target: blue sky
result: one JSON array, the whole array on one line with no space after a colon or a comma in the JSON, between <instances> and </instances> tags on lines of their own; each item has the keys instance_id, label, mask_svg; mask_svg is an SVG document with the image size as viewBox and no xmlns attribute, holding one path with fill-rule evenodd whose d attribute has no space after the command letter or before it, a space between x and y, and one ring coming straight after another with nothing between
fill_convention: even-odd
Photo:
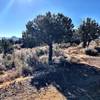
<instances>
[{"instance_id":1,"label":"blue sky","mask_svg":"<svg viewBox=\"0 0 100 100\"><path fill-rule=\"evenodd\" d=\"M43 14L48 11L54 12L55 13L60 12L67 16L71 17L73 21L73 22L76 26L76 27L80 24L83 19L87 17L91 17L99 22L100 22L100 0L0 0L0 37L5 37L16 36L20 37L22 32L23 31L25 30L25 26L27 22L35 17L39 14Z\"/></svg>"}]
</instances>

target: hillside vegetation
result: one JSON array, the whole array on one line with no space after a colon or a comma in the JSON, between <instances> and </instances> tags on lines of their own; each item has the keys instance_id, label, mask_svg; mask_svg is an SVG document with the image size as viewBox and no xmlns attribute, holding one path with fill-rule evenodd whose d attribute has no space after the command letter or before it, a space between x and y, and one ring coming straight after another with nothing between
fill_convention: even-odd
<instances>
[{"instance_id":1,"label":"hillside vegetation","mask_svg":"<svg viewBox=\"0 0 100 100\"><path fill-rule=\"evenodd\" d=\"M74 25L71 18L64 15L60 13L56 14L52 14L51 12L47 12L47 13L43 15L39 15L35 18L27 23L26 26L26 30L22 32L22 38L2 38L0 41L0 100L100 100L100 26L98 22L97 22L91 18L86 18L76 30L74 27Z\"/></svg>"},{"instance_id":2,"label":"hillside vegetation","mask_svg":"<svg viewBox=\"0 0 100 100\"><path fill-rule=\"evenodd\" d=\"M76 48L75 46L67 48L66 47L62 48L61 45L56 45L55 43L54 47L54 51L55 51L53 59L54 59L55 65L54 67L54 65L50 67L47 63L47 56L46 52L48 52L48 48L46 46L29 49L25 49L15 50L14 52L15 58L13 58L14 62L16 67L7 71L5 70L1 76L0 74L0 96L1 100L13 100L17 99L22 100L32 100L30 99L39 100L47 100L51 99L56 100L66 100L67 97L69 100L72 98L78 98L81 100L87 99L88 100L88 98L92 98L91 100L94 98L96 100L98 100L99 96L99 83L100 79L99 78L100 74L99 69L100 65L99 60L100 62L100 57L94 57L86 55L84 51L86 50L77 46ZM30 63L25 59L29 59L31 58L32 69L31 70L28 66L28 69L26 65ZM26 73L27 71L28 73L26 74L21 72L24 72L22 71L25 66ZM36 83L40 85L40 90L38 90L39 88L36 84L36 87L34 81L36 80ZM34 72L31 78L30 76L26 77L26 76L31 74L34 70ZM36 61L34 64L34 60L38 60L36 65ZM39 53L42 49L43 54ZM11 57L14 55L13 54L9 56ZM34 80L32 84L31 83L32 80ZM80 98L84 98L82 99L80 99ZM42 70L41 68L42 65Z\"/></svg>"}]
</instances>

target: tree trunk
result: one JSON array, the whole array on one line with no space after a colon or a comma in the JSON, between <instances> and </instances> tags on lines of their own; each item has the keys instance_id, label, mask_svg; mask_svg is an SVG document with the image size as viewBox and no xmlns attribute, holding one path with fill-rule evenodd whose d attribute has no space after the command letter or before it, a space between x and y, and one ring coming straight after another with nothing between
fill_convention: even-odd
<instances>
[{"instance_id":1,"label":"tree trunk","mask_svg":"<svg viewBox=\"0 0 100 100\"><path fill-rule=\"evenodd\" d=\"M88 40L87 48L88 46L89 48L90 43Z\"/></svg>"},{"instance_id":2,"label":"tree trunk","mask_svg":"<svg viewBox=\"0 0 100 100\"><path fill-rule=\"evenodd\" d=\"M52 44L53 43L49 44L49 51L48 64L51 65L52 65L52 60L53 52L53 48Z\"/></svg>"},{"instance_id":3,"label":"tree trunk","mask_svg":"<svg viewBox=\"0 0 100 100\"><path fill-rule=\"evenodd\" d=\"M89 40L87 46L89 47L90 44L92 40Z\"/></svg>"}]
</instances>

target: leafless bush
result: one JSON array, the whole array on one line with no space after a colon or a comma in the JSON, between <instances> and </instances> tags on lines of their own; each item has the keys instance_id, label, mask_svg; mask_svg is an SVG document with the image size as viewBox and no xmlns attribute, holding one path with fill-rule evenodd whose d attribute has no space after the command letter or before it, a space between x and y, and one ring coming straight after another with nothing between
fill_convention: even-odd
<instances>
[{"instance_id":1,"label":"leafless bush","mask_svg":"<svg viewBox=\"0 0 100 100\"><path fill-rule=\"evenodd\" d=\"M42 49L36 49L36 54L39 58L39 56L42 56L48 53Z\"/></svg>"},{"instance_id":2,"label":"leafless bush","mask_svg":"<svg viewBox=\"0 0 100 100\"><path fill-rule=\"evenodd\" d=\"M31 49L25 49L21 50L17 50L14 55L15 55L15 56L14 60L17 71L21 74L20 75L26 76L29 75L33 75L31 74L35 72L35 71L40 69L43 68L43 65L38 56L37 56L35 51Z\"/></svg>"},{"instance_id":3,"label":"leafless bush","mask_svg":"<svg viewBox=\"0 0 100 100\"><path fill-rule=\"evenodd\" d=\"M95 48L98 52L99 54L100 52L100 47L95 47Z\"/></svg>"},{"instance_id":4,"label":"leafless bush","mask_svg":"<svg viewBox=\"0 0 100 100\"><path fill-rule=\"evenodd\" d=\"M15 66L14 60L12 55L10 54L8 54L8 56L7 54L3 60L3 64L6 68L8 70L14 68Z\"/></svg>"},{"instance_id":5,"label":"leafless bush","mask_svg":"<svg viewBox=\"0 0 100 100\"><path fill-rule=\"evenodd\" d=\"M63 48L62 49L70 47L72 45L69 43L61 43L60 45L59 43L59 48Z\"/></svg>"},{"instance_id":6,"label":"leafless bush","mask_svg":"<svg viewBox=\"0 0 100 100\"><path fill-rule=\"evenodd\" d=\"M86 55L93 56L98 56L98 51L95 49L94 49L89 48L85 50Z\"/></svg>"},{"instance_id":7,"label":"leafless bush","mask_svg":"<svg viewBox=\"0 0 100 100\"><path fill-rule=\"evenodd\" d=\"M48 62L48 56L46 55L42 55L44 56L39 57L40 62L44 63L45 64L49 63Z\"/></svg>"}]
</instances>

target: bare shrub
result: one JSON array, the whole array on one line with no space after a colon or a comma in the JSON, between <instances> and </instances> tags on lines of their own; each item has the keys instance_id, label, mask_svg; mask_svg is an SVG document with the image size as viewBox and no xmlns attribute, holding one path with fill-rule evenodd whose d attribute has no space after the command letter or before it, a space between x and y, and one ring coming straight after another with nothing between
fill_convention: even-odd
<instances>
[{"instance_id":1,"label":"bare shrub","mask_svg":"<svg viewBox=\"0 0 100 100\"><path fill-rule=\"evenodd\" d=\"M39 58L39 56L42 56L48 53L42 49L36 49L36 54Z\"/></svg>"},{"instance_id":2,"label":"bare shrub","mask_svg":"<svg viewBox=\"0 0 100 100\"><path fill-rule=\"evenodd\" d=\"M98 52L99 54L100 52L100 47L95 47L95 48Z\"/></svg>"},{"instance_id":3,"label":"bare shrub","mask_svg":"<svg viewBox=\"0 0 100 100\"><path fill-rule=\"evenodd\" d=\"M17 50L14 55L15 55L14 61L16 66L17 71L21 74L20 75L24 76L33 75L31 74L35 72L35 71L40 69L43 68L43 64L42 63L39 59L39 58L36 54L36 52L32 49L23 49L21 50Z\"/></svg>"},{"instance_id":4,"label":"bare shrub","mask_svg":"<svg viewBox=\"0 0 100 100\"><path fill-rule=\"evenodd\" d=\"M45 63L43 64L48 64L48 56L46 55L42 55L44 56L39 57L40 62Z\"/></svg>"},{"instance_id":5,"label":"bare shrub","mask_svg":"<svg viewBox=\"0 0 100 100\"><path fill-rule=\"evenodd\" d=\"M5 71L6 69L6 68L1 62L0 64L0 71Z\"/></svg>"},{"instance_id":6,"label":"bare shrub","mask_svg":"<svg viewBox=\"0 0 100 100\"><path fill-rule=\"evenodd\" d=\"M63 48L62 49L70 47L72 45L69 43L61 43L60 45L59 43L59 48Z\"/></svg>"},{"instance_id":7,"label":"bare shrub","mask_svg":"<svg viewBox=\"0 0 100 100\"><path fill-rule=\"evenodd\" d=\"M12 47L15 49L21 50L19 49L21 49L21 45L20 44L16 44Z\"/></svg>"},{"instance_id":8,"label":"bare shrub","mask_svg":"<svg viewBox=\"0 0 100 100\"><path fill-rule=\"evenodd\" d=\"M54 56L60 57L58 56L63 56L63 51L60 47L59 49L59 45L57 43L55 46L54 44L53 52L54 50L53 55Z\"/></svg>"},{"instance_id":9,"label":"bare shrub","mask_svg":"<svg viewBox=\"0 0 100 100\"><path fill-rule=\"evenodd\" d=\"M15 66L15 65L13 57L11 54L8 54L8 56L7 54L3 60L3 64L6 68L8 70L16 67Z\"/></svg>"},{"instance_id":10,"label":"bare shrub","mask_svg":"<svg viewBox=\"0 0 100 100\"><path fill-rule=\"evenodd\" d=\"M95 49L94 49L89 48L85 50L86 55L93 56L98 56L98 51Z\"/></svg>"},{"instance_id":11,"label":"bare shrub","mask_svg":"<svg viewBox=\"0 0 100 100\"><path fill-rule=\"evenodd\" d=\"M26 66L22 67L22 73L21 71L23 77L24 76L32 75L33 71L32 67L31 67Z\"/></svg>"}]
</instances>

